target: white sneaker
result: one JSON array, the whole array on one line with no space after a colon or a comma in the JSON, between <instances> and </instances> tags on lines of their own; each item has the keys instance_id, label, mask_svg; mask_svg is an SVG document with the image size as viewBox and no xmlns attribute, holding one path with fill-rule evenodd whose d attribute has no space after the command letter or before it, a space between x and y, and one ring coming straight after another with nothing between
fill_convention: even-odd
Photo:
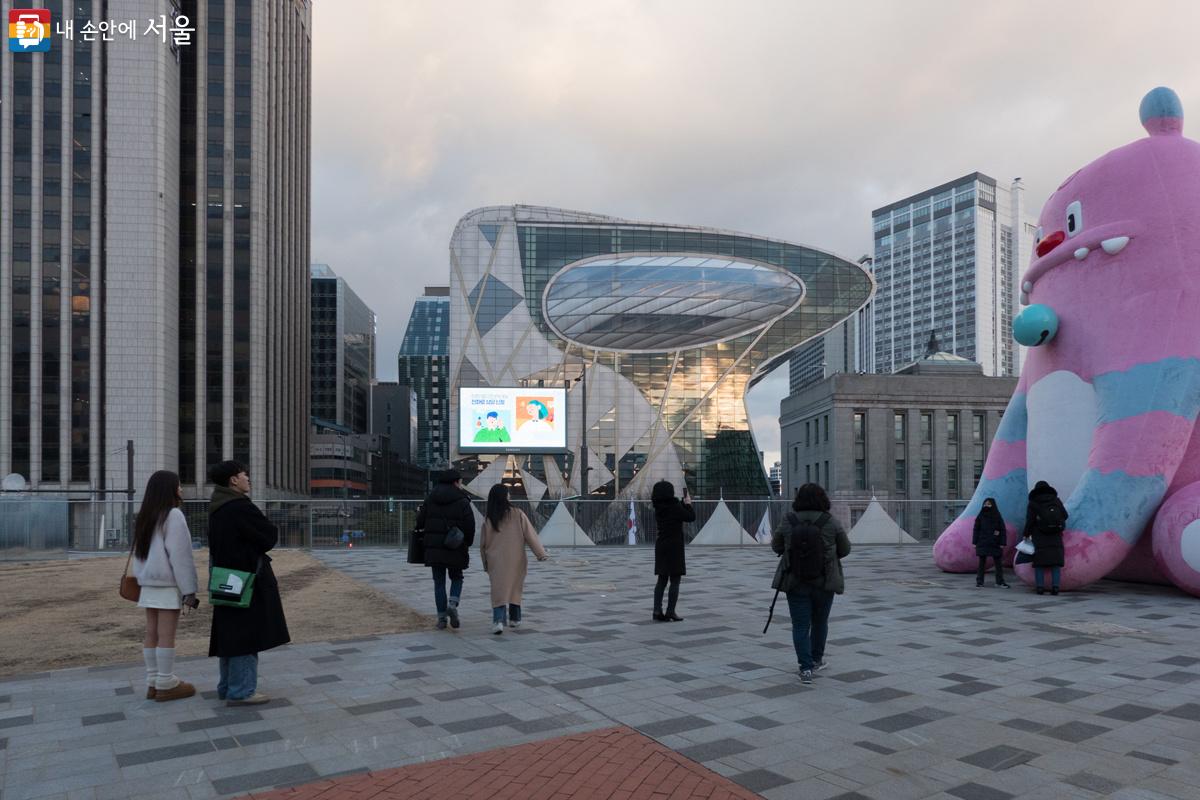
<instances>
[{"instance_id":1,"label":"white sneaker","mask_svg":"<svg viewBox=\"0 0 1200 800\"><path fill-rule=\"evenodd\" d=\"M504 630L504 624L501 622L494 622L492 630L493 634L498 635L502 634Z\"/></svg>"},{"instance_id":2,"label":"white sneaker","mask_svg":"<svg viewBox=\"0 0 1200 800\"><path fill-rule=\"evenodd\" d=\"M511 628L518 628L522 622L519 620L510 620L507 625Z\"/></svg>"}]
</instances>

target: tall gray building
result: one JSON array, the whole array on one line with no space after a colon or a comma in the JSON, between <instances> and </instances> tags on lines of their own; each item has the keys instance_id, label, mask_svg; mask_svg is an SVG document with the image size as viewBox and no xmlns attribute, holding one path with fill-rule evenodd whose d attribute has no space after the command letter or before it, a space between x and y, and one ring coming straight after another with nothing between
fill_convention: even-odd
<instances>
[{"instance_id":1,"label":"tall gray building","mask_svg":"<svg viewBox=\"0 0 1200 800\"><path fill-rule=\"evenodd\" d=\"M311 415L318 419L337 423L358 434L371 433L371 399L376 367L376 315L349 286L343 278L337 276L327 264L313 264L311 270Z\"/></svg>"},{"instance_id":2,"label":"tall gray building","mask_svg":"<svg viewBox=\"0 0 1200 800\"><path fill-rule=\"evenodd\" d=\"M135 442L135 483L157 469L178 469L188 494L203 494L207 465L231 457L248 463L259 496L307 492L310 5L307 0L108 0L48 1L55 29L49 52L0 54L0 473L19 472L38 488L85 490L124 488L126 439ZM113 20L135 20L136 34L88 35L83 27ZM143 30L165 17L165 36ZM5 19L12 2L0 0Z\"/></svg>"},{"instance_id":3,"label":"tall gray building","mask_svg":"<svg viewBox=\"0 0 1200 800\"><path fill-rule=\"evenodd\" d=\"M873 302L874 372L891 373L920 358L932 331L946 351L981 364L986 376L1018 375L1021 366L1018 348L1012 337L1011 322L1019 301L1018 272L1030 259L1037 223L1024 204L1023 189L1019 177L1006 187L978 171L873 211L874 273L879 289Z\"/></svg>"},{"instance_id":4,"label":"tall gray building","mask_svg":"<svg viewBox=\"0 0 1200 800\"><path fill-rule=\"evenodd\" d=\"M450 443L450 383L449 360L450 300L449 287L425 287L425 293L415 301L398 356L399 383L409 385L416 392L418 428L417 448L412 460L423 467L434 467L448 459Z\"/></svg>"}]
</instances>

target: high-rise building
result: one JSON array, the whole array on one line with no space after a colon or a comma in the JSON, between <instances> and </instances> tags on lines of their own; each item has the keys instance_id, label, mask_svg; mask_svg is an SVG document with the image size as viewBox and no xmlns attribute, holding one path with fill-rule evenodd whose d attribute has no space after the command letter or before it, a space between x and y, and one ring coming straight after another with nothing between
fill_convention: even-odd
<instances>
[{"instance_id":1,"label":"high-rise building","mask_svg":"<svg viewBox=\"0 0 1200 800\"><path fill-rule=\"evenodd\" d=\"M417 450L418 420L417 393L409 386L395 382L378 382L372 388L372 434L386 439L387 449L402 461L412 461Z\"/></svg>"},{"instance_id":2,"label":"high-rise building","mask_svg":"<svg viewBox=\"0 0 1200 800\"><path fill-rule=\"evenodd\" d=\"M1021 359L1010 328L1019 301L1018 272L1030 260L1037 223L1025 206L1019 177L1006 187L978 171L880 208L872 212L874 236L874 273L879 289L873 302L874 372L891 373L920 358L932 331L944 350L980 364L986 376L1018 375Z\"/></svg>"},{"instance_id":3,"label":"high-rise building","mask_svg":"<svg viewBox=\"0 0 1200 800\"><path fill-rule=\"evenodd\" d=\"M413 460L423 467L433 467L448 459L450 438L449 361L450 300L448 287L426 287L424 295L416 299L398 356L399 383L409 385L417 395L418 417L417 449Z\"/></svg>"},{"instance_id":4,"label":"high-rise building","mask_svg":"<svg viewBox=\"0 0 1200 800\"><path fill-rule=\"evenodd\" d=\"M327 264L313 264L311 270L311 415L321 421L334 422L359 435L371 432L371 397L376 365L376 315Z\"/></svg>"},{"instance_id":5,"label":"high-rise building","mask_svg":"<svg viewBox=\"0 0 1200 800\"><path fill-rule=\"evenodd\" d=\"M308 0L73 0L47 0L54 27L49 52L0 52L0 474L18 472L40 489L89 490L125 488L125 441L134 441L136 485L156 469L177 469L189 495L204 495L208 464L231 457L248 463L258 496L306 493L308 462L309 71L311 14ZM94 33L112 19L135 22L139 35ZM145 35L142 29L165 21L164 34ZM2 0L4 19L13 4Z\"/></svg>"}]
</instances>

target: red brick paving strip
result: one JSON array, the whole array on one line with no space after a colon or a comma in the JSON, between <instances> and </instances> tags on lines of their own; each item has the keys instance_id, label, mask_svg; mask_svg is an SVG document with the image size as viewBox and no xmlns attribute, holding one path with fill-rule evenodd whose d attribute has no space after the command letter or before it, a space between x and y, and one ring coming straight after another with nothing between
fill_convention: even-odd
<instances>
[{"instance_id":1,"label":"red brick paving strip","mask_svg":"<svg viewBox=\"0 0 1200 800\"><path fill-rule=\"evenodd\" d=\"M338 778L300 786L248 795L257 800L473 800L610 800L756 800L759 796L627 727L616 727L432 762Z\"/></svg>"}]
</instances>

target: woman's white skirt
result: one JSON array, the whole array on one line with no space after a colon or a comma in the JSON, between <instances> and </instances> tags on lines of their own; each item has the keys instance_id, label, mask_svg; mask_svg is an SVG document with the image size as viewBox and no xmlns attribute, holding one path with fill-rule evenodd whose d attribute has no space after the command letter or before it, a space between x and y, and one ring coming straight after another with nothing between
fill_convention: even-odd
<instances>
[{"instance_id":1,"label":"woman's white skirt","mask_svg":"<svg viewBox=\"0 0 1200 800\"><path fill-rule=\"evenodd\" d=\"M178 587L146 586L141 586L138 607L154 609L175 610L181 610L181 596Z\"/></svg>"}]
</instances>

